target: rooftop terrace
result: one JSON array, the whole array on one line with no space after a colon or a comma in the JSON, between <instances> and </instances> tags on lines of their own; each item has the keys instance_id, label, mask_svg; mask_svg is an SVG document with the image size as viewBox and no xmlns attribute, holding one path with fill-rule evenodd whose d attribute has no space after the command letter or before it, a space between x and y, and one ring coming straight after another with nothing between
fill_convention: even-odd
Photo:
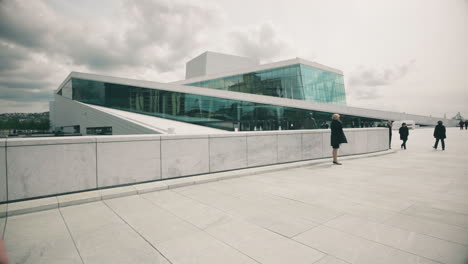
<instances>
[{"instance_id":1,"label":"rooftop terrace","mask_svg":"<svg viewBox=\"0 0 468 264\"><path fill-rule=\"evenodd\" d=\"M344 166L332 166L329 160L324 163L317 162L301 167L258 173L258 169L252 169L253 175L153 192L98 201L31 213L0 218L0 234L4 239L11 263L266 263L316 263L320 264L375 263L403 264L408 263L468 263L468 169L466 151L468 144L468 131L448 127L446 151L433 150L432 129L420 129L410 132L407 151L400 150L397 130L393 132L393 153L343 160Z\"/></svg>"}]
</instances>

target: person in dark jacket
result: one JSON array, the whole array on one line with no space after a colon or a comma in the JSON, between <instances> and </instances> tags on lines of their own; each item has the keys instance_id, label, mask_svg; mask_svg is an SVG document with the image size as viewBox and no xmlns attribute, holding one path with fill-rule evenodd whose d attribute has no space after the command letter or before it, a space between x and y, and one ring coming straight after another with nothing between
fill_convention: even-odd
<instances>
[{"instance_id":1,"label":"person in dark jacket","mask_svg":"<svg viewBox=\"0 0 468 264\"><path fill-rule=\"evenodd\" d=\"M309 114L304 121L304 129L316 129L317 127L316 121L314 117L313 118L313 113L309 113Z\"/></svg>"},{"instance_id":2,"label":"person in dark jacket","mask_svg":"<svg viewBox=\"0 0 468 264\"><path fill-rule=\"evenodd\" d=\"M433 135L436 140L435 144L432 148L437 149L439 141L440 139L442 146L442 150L445 150L445 144L444 140L446 137L446 129L444 125L443 127L443 123L442 121L438 121L438 123L434 130L434 134Z\"/></svg>"},{"instance_id":3,"label":"person in dark jacket","mask_svg":"<svg viewBox=\"0 0 468 264\"><path fill-rule=\"evenodd\" d=\"M347 140L345 135L343 131L343 127L341 122L340 119L340 115L338 114L333 114L332 117L332 121L330 126L331 130L331 145L333 149L332 153L333 157L333 164L338 165L342 165L342 164L338 162L337 157L338 153L339 145L343 143L347 143Z\"/></svg>"},{"instance_id":4,"label":"person in dark jacket","mask_svg":"<svg viewBox=\"0 0 468 264\"><path fill-rule=\"evenodd\" d=\"M463 120L460 120L459 122L460 130L463 130L463 127L465 123L464 124Z\"/></svg>"},{"instance_id":5,"label":"person in dark jacket","mask_svg":"<svg viewBox=\"0 0 468 264\"><path fill-rule=\"evenodd\" d=\"M465 130L467 130L468 128L468 120L465 120L464 124L465 126Z\"/></svg>"},{"instance_id":6,"label":"person in dark jacket","mask_svg":"<svg viewBox=\"0 0 468 264\"><path fill-rule=\"evenodd\" d=\"M386 126L389 130L389 149L391 149L392 133L392 122L393 121L389 120L386 125Z\"/></svg>"},{"instance_id":7,"label":"person in dark jacket","mask_svg":"<svg viewBox=\"0 0 468 264\"><path fill-rule=\"evenodd\" d=\"M399 129L400 139L404 142L401 144L401 148L404 148L406 151L406 143L408 139L409 134L409 130L407 126L406 127L406 123L402 123L402 125Z\"/></svg>"}]
</instances>

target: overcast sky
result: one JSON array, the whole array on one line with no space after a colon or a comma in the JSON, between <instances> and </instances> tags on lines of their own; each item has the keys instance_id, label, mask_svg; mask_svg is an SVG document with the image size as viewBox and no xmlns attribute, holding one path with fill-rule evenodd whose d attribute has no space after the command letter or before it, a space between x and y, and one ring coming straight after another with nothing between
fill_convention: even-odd
<instances>
[{"instance_id":1,"label":"overcast sky","mask_svg":"<svg viewBox=\"0 0 468 264\"><path fill-rule=\"evenodd\" d=\"M261 0L200 0L196 1L182 0L79 0L26 0L22 1L0 0L0 112L33 112L48 111L48 103L52 98L52 93L71 71L77 71L163 82L177 81L184 78L185 62L207 50L232 54L256 57L263 63L299 57L340 69L344 72L348 105L360 107L428 115L451 118L459 111L468 119L468 0L293 0L283 1Z\"/></svg>"}]
</instances>

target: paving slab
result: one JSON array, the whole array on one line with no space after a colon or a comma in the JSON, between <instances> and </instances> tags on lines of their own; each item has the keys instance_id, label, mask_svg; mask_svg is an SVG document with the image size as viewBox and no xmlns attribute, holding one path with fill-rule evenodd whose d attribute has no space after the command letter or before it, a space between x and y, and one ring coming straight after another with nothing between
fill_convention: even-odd
<instances>
[{"instance_id":1,"label":"paving slab","mask_svg":"<svg viewBox=\"0 0 468 264\"><path fill-rule=\"evenodd\" d=\"M351 262L347 262L339 259L333 256L328 255L326 256L317 262L313 264L348 264Z\"/></svg>"},{"instance_id":2,"label":"paving slab","mask_svg":"<svg viewBox=\"0 0 468 264\"><path fill-rule=\"evenodd\" d=\"M109 206L131 226L141 234L148 241L160 249L163 254L173 263L255 263L245 255L217 240L200 229L183 220L143 198L136 196L131 196L105 201Z\"/></svg>"},{"instance_id":3,"label":"paving slab","mask_svg":"<svg viewBox=\"0 0 468 264\"><path fill-rule=\"evenodd\" d=\"M196 227L182 220L170 213L147 200L139 196L128 196L126 197L118 198L105 201L118 215L134 229L145 237L145 239L154 245L157 245L165 241L178 238L199 231Z\"/></svg>"},{"instance_id":4,"label":"paving slab","mask_svg":"<svg viewBox=\"0 0 468 264\"><path fill-rule=\"evenodd\" d=\"M418 217L429 220L438 222L452 225L468 229L468 215L440 209L433 208L425 205L417 204L419 205L414 205L403 211L401 213L412 216Z\"/></svg>"},{"instance_id":5,"label":"paving slab","mask_svg":"<svg viewBox=\"0 0 468 264\"><path fill-rule=\"evenodd\" d=\"M168 263L166 259L137 233L132 229L110 209L102 202L94 202L71 207L66 207L60 209L85 264L86 263Z\"/></svg>"},{"instance_id":6,"label":"paving slab","mask_svg":"<svg viewBox=\"0 0 468 264\"><path fill-rule=\"evenodd\" d=\"M324 253L282 236L268 231L264 229L249 223L241 221L231 221L227 223L213 227L207 228L206 231L213 236L218 239L249 256L259 262L267 264L272 263L294 263L298 264L305 263L313 263L324 257Z\"/></svg>"},{"instance_id":7,"label":"paving slab","mask_svg":"<svg viewBox=\"0 0 468 264\"><path fill-rule=\"evenodd\" d=\"M388 225L427 235L468 246L468 230L464 228L459 227L438 222L436 222L417 217L410 216L402 214L397 214L392 217L383 223Z\"/></svg>"},{"instance_id":8,"label":"paving slab","mask_svg":"<svg viewBox=\"0 0 468 264\"><path fill-rule=\"evenodd\" d=\"M7 251L10 263L78 263L82 263L81 259L77 250L58 209L50 210L8 217L7 224L4 235L6 251Z\"/></svg>"},{"instance_id":9,"label":"paving slab","mask_svg":"<svg viewBox=\"0 0 468 264\"><path fill-rule=\"evenodd\" d=\"M215 239L211 236L204 232L200 231L160 243L158 246L165 255L170 259L172 263L188 264L205 263L242 264L251 264L258 263L250 257Z\"/></svg>"},{"instance_id":10,"label":"paving slab","mask_svg":"<svg viewBox=\"0 0 468 264\"><path fill-rule=\"evenodd\" d=\"M291 236L309 229L319 224L308 219L298 216L287 214L270 207L259 201L244 199L223 194L201 186L191 186L193 187L176 189L175 191L200 202L223 211L236 218L242 219L285 236Z\"/></svg>"},{"instance_id":11,"label":"paving slab","mask_svg":"<svg viewBox=\"0 0 468 264\"><path fill-rule=\"evenodd\" d=\"M0 218L0 239L3 239L4 230L6 222L6 218Z\"/></svg>"},{"instance_id":12,"label":"paving slab","mask_svg":"<svg viewBox=\"0 0 468 264\"><path fill-rule=\"evenodd\" d=\"M368 264L374 264L378 263L393 264L397 263L400 264L431 264L440 263L425 258L390 247L352 235L324 226L320 226L293 238L296 240L310 246L331 255L341 259L344 259L351 263Z\"/></svg>"},{"instance_id":13,"label":"paving slab","mask_svg":"<svg viewBox=\"0 0 468 264\"><path fill-rule=\"evenodd\" d=\"M226 222L233 217L222 211L199 202L175 192L169 190L158 192L148 193L142 196L160 207L170 212L180 218L194 225L200 229L205 229L208 227Z\"/></svg>"},{"instance_id":14,"label":"paving slab","mask_svg":"<svg viewBox=\"0 0 468 264\"><path fill-rule=\"evenodd\" d=\"M455 243L429 236L397 228L383 224L368 221L355 217L347 215L343 215L332 220L326 223L326 225L335 229L360 237L411 253L444 263L454 263L465 264L468 259L468 247Z\"/></svg>"}]
</instances>

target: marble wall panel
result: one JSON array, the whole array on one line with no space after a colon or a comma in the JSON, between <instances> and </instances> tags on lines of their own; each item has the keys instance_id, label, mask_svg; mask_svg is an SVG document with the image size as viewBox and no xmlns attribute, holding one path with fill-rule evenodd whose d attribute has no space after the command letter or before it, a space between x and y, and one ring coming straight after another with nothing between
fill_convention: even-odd
<instances>
[{"instance_id":1,"label":"marble wall panel","mask_svg":"<svg viewBox=\"0 0 468 264\"><path fill-rule=\"evenodd\" d=\"M150 141L107 142L97 143L97 157L98 162L97 167L98 183L98 187L103 187L133 183L155 180L161 179L161 168L160 145L160 140L152 140Z\"/></svg>"},{"instance_id":2,"label":"marble wall panel","mask_svg":"<svg viewBox=\"0 0 468 264\"><path fill-rule=\"evenodd\" d=\"M210 138L209 149L210 147L210 172L229 170L247 167L247 136L237 136L235 137L218 137Z\"/></svg>"},{"instance_id":3,"label":"marble wall panel","mask_svg":"<svg viewBox=\"0 0 468 264\"><path fill-rule=\"evenodd\" d=\"M83 144L36 145L28 146L19 146L7 147L8 200L24 199L39 196L49 195L69 192L96 188L96 143L85 143Z\"/></svg>"},{"instance_id":4,"label":"marble wall panel","mask_svg":"<svg viewBox=\"0 0 468 264\"><path fill-rule=\"evenodd\" d=\"M311 159L315 159L322 158L323 156L323 137L322 133L312 132L307 132L302 134L302 148L303 158L304 160Z\"/></svg>"},{"instance_id":5,"label":"marble wall panel","mask_svg":"<svg viewBox=\"0 0 468 264\"><path fill-rule=\"evenodd\" d=\"M367 135L368 142L367 147L367 152L375 152L379 150L380 149L380 145L379 140L378 130L372 129L373 130L368 130Z\"/></svg>"},{"instance_id":6,"label":"marble wall panel","mask_svg":"<svg viewBox=\"0 0 468 264\"><path fill-rule=\"evenodd\" d=\"M327 157L332 157L332 152L331 141L330 136L331 138L331 132L329 131L325 131L322 135L323 142L322 147L322 158Z\"/></svg>"},{"instance_id":7,"label":"marble wall panel","mask_svg":"<svg viewBox=\"0 0 468 264\"><path fill-rule=\"evenodd\" d=\"M344 132L347 139L348 143L344 143L340 145L339 154L340 155L350 155L355 154L355 149L360 143L356 141L355 135L356 133L357 132L350 130Z\"/></svg>"},{"instance_id":8,"label":"marble wall panel","mask_svg":"<svg viewBox=\"0 0 468 264\"><path fill-rule=\"evenodd\" d=\"M277 134L269 135L247 135L247 147L248 167L258 166L277 163Z\"/></svg>"},{"instance_id":9,"label":"marble wall panel","mask_svg":"<svg viewBox=\"0 0 468 264\"><path fill-rule=\"evenodd\" d=\"M207 173L209 172L209 151L208 136L204 137L192 138L179 138L175 139L161 138L161 155L162 179L198 174Z\"/></svg>"},{"instance_id":10,"label":"marble wall panel","mask_svg":"<svg viewBox=\"0 0 468 264\"><path fill-rule=\"evenodd\" d=\"M7 181L6 176L7 178L6 171L6 154L5 141L3 140L1 141L0 142L0 189L0 202L4 202L7 201Z\"/></svg>"},{"instance_id":11,"label":"marble wall panel","mask_svg":"<svg viewBox=\"0 0 468 264\"><path fill-rule=\"evenodd\" d=\"M277 163L287 162L298 161L302 160L302 135L299 133L295 133L293 134L278 134L277 143L278 149L277 147L278 158Z\"/></svg>"},{"instance_id":12,"label":"marble wall panel","mask_svg":"<svg viewBox=\"0 0 468 264\"><path fill-rule=\"evenodd\" d=\"M354 139L357 144L356 145L354 148L354 153L352 154L359 154L366 153L367 149L367 131L365 130L359 130L355 132L354 133Z\"/></svg>"}]
</instances>

